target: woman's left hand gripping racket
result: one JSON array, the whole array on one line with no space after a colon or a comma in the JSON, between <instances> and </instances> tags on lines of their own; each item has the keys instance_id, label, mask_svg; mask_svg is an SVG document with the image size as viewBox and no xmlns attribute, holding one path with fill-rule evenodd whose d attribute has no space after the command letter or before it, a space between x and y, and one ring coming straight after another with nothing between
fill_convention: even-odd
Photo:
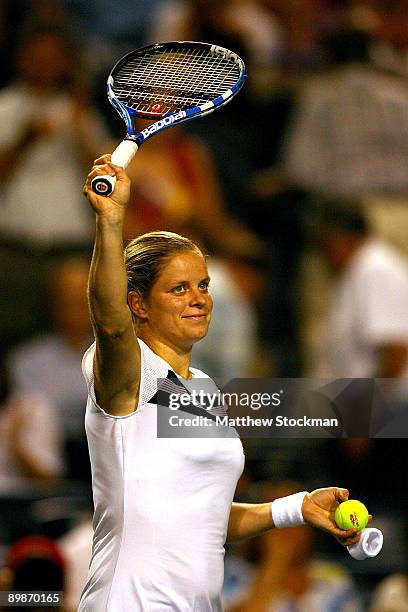
<instances>
[{"instance_id":1,"label":"woman's left hand gripping racket","mask_svg":"<svg viewBox=\"0 0 408 612\"><path fill-rule=\"evenodd\" d=\"M160 131L177 124L203 116L223 106L235 96L244 84L246 76L245 65L241 58L233 52L219 46L198 42L166 42L145 47L128 53L115 64L108 79L107 86L109 100L126 124L128 134L111 155L113 164L126 168L143 142ZM116 179L108 175L95 177L92 181L92 188L95 193L108 197L114 190ZM137 134L133 121L135 117L158 120Z\"/></svg>"}]
</instances>

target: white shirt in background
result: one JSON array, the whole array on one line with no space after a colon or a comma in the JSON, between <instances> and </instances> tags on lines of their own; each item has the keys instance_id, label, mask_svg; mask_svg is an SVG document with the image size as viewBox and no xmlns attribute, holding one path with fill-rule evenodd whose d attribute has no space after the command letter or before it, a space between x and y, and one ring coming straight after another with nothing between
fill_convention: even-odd
<instances>
[{"instance_id":1,"label":"white shirt in background","mask_svg":"<svg viewBox=\"0 0 408 612\"><path fill-rule=\"evenodd\" d=\"M26 125L42 123L52 126L49 135L27 142L20 159L7 181L2 183L0 193L1 201L0 232L4 235L41 247L87 244L92 236L92 216L84 204L81 186L84 182L85 170L81 156L82 152L76 138L73 111L73 99L65 93L58 93L44 97L37 96L23 85L15 84L3 89L0 93L0 153L15 146L23 136ZM98 116L94 113L86 119L90 142L96 147L107 140Z\"/></svg>"},{"instance_id":2,"label":"white shirt in background","mask_svg":"<svg viewBox=\"0 0 408 612\"><path fill-rule=\"evenodd\" d=\"M39 395L27 393L10 397L0 408L0 493L10 494L14 492L20 493L31 488L35 483L23 470L16 459L13 449L10 433L15 426L15 420L18 419L18 435L19 441L28 457L31 456L36 465L50 476L60 476L63 470L62 449L60 431L51 405Z\"/></svg>"},{"instance_id":3,"label":"white shirt in background","mask_svg":"<svg viewBox=\"0 0 408 612\"><path fill-rule=\"evenodd\" d=\"M408 268L404 260L398 252L376 240L368 240L356 253L349 265L336 282L331 301L327 333L317 374L321 377L335 378L374 377L379 366L378 347L394 342L408 343ZM400 376L408 378L408 364Z\"/></svg>"}]
</instances>

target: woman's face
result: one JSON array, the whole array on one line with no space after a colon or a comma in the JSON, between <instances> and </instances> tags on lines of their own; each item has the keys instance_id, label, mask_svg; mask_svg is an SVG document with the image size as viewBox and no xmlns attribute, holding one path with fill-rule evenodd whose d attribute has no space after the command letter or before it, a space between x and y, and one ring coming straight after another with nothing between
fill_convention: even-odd
<instances>
[{"instance_id":1,"label":"woman's face","mask_svg":"<svg viewBox=\"0 0 408 612\"><path fill-rule=\"evenodd\" d=\"M208 289L209 279L206 262L202 254L192 251L186 251L172 256L165 264L150 291L148 298L143 301L145 312L143 317L151 332L158 340L176 347L189 350L195 342L202 339L207 333L210 321L213 304L211 296Z\"/></svg>"}]
</instances>

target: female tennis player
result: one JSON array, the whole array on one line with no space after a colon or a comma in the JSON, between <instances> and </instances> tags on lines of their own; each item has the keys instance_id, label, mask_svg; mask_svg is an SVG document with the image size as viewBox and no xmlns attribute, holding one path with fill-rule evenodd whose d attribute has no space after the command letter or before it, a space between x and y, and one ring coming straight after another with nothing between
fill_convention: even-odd
<instances>
[{"instance_id":1,"label":"female tennis player","mask_svg":"<svg viewBox=\"0 0 408 612\"><path fill-rule=\"evenodd\" d=\"M123 253L122 229L131 183L124 170L110 162L110 155L97 159L83 189L96 213L96 238L89 279L89 297L91 316L96 341L84 355L83 369L90 390L85 419L92 468L95 511L93 552L88 578L79 607L79 612L189 612L221 612L224 542L251 537L275 527L286 527L307 522L332 534L344 545L354 544L360 536L354 531L340 531L333 521L334 511L339 502L348 498L348 490L334 487L299 493L269 503L249 505L232 502L237 481L244 467L244 455L239 438L171 439L157 437L157 404L152 401L157 390L157 379L169 376L182 382L204 374L190 367L192 346L206 335L210 321L212 306L206 262L201 250L187 238L167 232L145 234L130 242ZM116 188L110 197L97 196L91 189L91 180L97 175L117 176Z\"/></svg>"}]
</instances>

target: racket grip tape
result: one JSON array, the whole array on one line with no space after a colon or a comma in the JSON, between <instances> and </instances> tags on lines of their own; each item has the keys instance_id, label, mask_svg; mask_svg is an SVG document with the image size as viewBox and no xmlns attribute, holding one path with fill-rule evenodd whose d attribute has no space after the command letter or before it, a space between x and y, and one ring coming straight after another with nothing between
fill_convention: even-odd
<instances>
[{"instance_id":1,"label":"racket grip tape","mask_svg":"<svg viewBox=\"0 0 408 612\"><path fill-rule=\"evenodd\" d=\"M127 140L123 140L114 151L111 157L112 164L126 168L132 160L138 149L138 145L133 141ZM112 194L115 188L116 180L116 176L102 175L94 178L91 182L92 189L95 193L106 197Z\"/></svg>"}]
</instances>

